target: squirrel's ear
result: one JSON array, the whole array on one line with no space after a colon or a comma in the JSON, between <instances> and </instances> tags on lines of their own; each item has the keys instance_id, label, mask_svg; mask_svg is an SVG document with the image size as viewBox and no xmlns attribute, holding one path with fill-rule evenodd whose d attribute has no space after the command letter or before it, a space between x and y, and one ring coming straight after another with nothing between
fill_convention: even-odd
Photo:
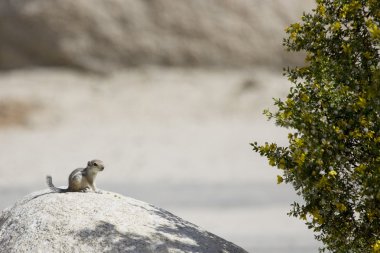
<instances>
[{"instance_id":1,"label":"squirrel's ear","mask_svg":"<svg viewBox=\"0 0 380 253\"><path fill-rule=\"evenodd\" d=\"M87 166L90 166L91 165L91 161L88 161Z\"/></svg>"}]
</instances>

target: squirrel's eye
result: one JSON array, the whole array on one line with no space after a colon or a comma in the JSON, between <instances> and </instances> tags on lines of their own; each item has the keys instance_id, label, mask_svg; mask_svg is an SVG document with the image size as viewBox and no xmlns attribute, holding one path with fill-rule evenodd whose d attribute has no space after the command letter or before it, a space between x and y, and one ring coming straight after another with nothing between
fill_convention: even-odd
<instances>
[{"instance_id":1,"label":"squirrel's eye","mask_svg":"<svg viewBox=\"0 0 380 253\"><path fill-rule=\"evenodd\" d=\"M93 164L94 166L98 166L98 165L95 161Z\"/></svg>"}]
</instances>

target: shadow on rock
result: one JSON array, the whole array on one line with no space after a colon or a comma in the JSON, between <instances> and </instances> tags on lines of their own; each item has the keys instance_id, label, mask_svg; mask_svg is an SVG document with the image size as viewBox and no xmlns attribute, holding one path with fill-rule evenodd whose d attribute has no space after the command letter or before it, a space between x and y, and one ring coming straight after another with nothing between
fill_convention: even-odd
<instances>
[{"instance_id":1,"label":"shadow on rock","mask_svg":"<svg viewBox=\"0 0 380 253\"><path fill-rule=\"evenodd\" d=\"M152 206L151 210L145 209L153 215L170 222L166 225L159 225L153 228L153 232L147 235L143 235L136 233L122 232L113 224L101 220L95 229L86 229L79 231L78 236L80 241L85 244L90 244L94 241L104 246L104 252L120 252L147 253L152 252L156 253L183 252L202 252L213 253L236 252L245 252L244 250L207 231L202 230L196 226L176 216L165 210L156 208Z\"/></svg>"}]
</instances>

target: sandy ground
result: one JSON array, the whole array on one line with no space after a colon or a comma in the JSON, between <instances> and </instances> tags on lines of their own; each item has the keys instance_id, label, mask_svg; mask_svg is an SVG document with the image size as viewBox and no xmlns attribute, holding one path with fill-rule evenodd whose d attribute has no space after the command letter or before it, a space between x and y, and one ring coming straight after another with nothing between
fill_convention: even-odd
<instances>
[{"instance_id":1,"label":"sandy ground","mask_svg":"<svg viewBox=\"0 0 380 253\"><path fill-rule=\"evenodd\" d=\"M277 128L261 114L262 110L271 106L273 97L284 97L290 85L281 74L264 69L250 70L204 70L145 68L115 73L108 76L97 76L55 69L40 69L0 73L0 109L9 111L0 115L0 209L12 204L23 195L45 187L45 174L51 174L56 185L65 185L69 172L76 167L85 166L87 160L97 158L105 161L106 169L98 177L97 183L100 188L116 192L155 204L253 252L317 252L317 245L311 232L299 221L286 215L290 203L297 198L291 188L285 185L276 185L277 170L268 166L265 160L250 150L249 141L273 141L286 144L286 131Z\"/></svg>"}]
</instances>

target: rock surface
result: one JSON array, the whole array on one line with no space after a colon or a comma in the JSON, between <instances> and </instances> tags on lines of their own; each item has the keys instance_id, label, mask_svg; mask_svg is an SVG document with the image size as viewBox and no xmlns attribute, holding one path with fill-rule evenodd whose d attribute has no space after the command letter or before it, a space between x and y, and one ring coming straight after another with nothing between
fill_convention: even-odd
<instances>
[{"instance_id":1,"label":"rock surface","mask_svg":"<svg viewBox=\"0 0 380 253\"><path fill-rule=\"evenodd\" d=\"M169 253L191 252L218 253L242 253L246 251L237 246L190 223L164 210L155 207L149 204L111 192L103 192L103 194L89 193L52 193L46 190L28 195L11 207L4 210L0 217L0 252L109 252L158 253L162 252Z\"/></svg>"},{"instance_id":2,"label":"rock surface","mask_svg":"<svg viewBox=\"0 0 380 253\"><path fill-rule=\"evenodd\" d=\"M189 66L242 66L258 64L279 64L283 66L285 60L290 60L281 45L285 27L300 17L302 12L311 8L313 0L264 0L161 0L149 1L117 0L2 0L0 4L0 69L45 65L62 66L90 70L106 71L127 66L152 65Z\"/></svg>"}]
</instances>

